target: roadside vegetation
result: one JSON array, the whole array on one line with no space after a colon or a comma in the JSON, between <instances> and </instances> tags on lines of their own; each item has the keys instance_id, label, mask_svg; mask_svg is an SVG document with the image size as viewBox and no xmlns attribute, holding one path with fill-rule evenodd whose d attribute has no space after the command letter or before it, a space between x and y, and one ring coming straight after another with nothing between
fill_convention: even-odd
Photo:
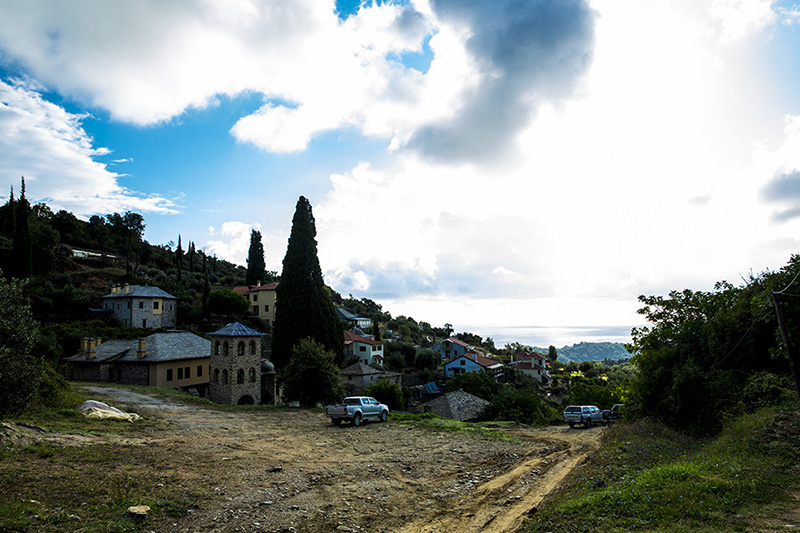
<instances>
[{"instance_id":1,"label":"roadside vegetation","mask_svg":"<svg viewBox=\"0 0 800 533\"><path fill-rule=\"evenodd\" d=\"M691 437L648 419L616 424L605 431L601 448L587 463L576 469L566 483L540 510L529 526L528 531L629 531L642 529L649 531L748 531L781 525L780 518L796 508L796 501L790 494L800 488L800 436L800 419L797 402L783 407L764 408L728 423L716 438Z\"/></svg>"}]
</instances>

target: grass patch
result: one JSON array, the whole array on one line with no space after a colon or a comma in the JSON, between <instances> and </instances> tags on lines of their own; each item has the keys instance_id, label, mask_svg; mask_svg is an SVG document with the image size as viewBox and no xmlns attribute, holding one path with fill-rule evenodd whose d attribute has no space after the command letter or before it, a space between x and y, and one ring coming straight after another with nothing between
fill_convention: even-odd
<instances>
[{"instance_id":1,"label":"grass patch","mask_svg":"<svg viewBox=\"0 0 800 533\"><path fill-rule=\"evenodd\" d=\"M800 487L796 467L800 454L800 417L795 409L764 409L731 422L718 437L712 440L690 438L649 421L638 421L628 424L617 424L605 431L603 447L584 465L577 469L563 487L542 509L529 526L529 531L626 531L636 529L659 531L745 531L751 529L753 521L767 517L789 503L788 491Z\"/></svg>"},{"instance_id":2,"label":"grass patch","mask_svg":"<svg viewBox=\"0 0 800 533\"><path fill-rule=\"evenodd\" d=\"M404 413L390 413L389 418L393 421L414 426L425 430L453 432L459 433L473 437L495 440L514 442L518 442L518 439L494 428L500 425L496 423L481 423L461 422L454 420L441 417L431 413L416 414Z\"/></svg>"},{"instance_id":3,"label":"grass patch","mask_svg":"<svg viewBox=\"0 0 800 533\"><path fill-rule=\"evenodd\" d=\"M106 444L77 447L38 443L15 449L6 449L0 467L0 531L73 531L98 532L102 531L135 532L142 531L146 524L126 512L128 507L134 505L147 505L151 507L149 517L181 516L200 505L205 496L186 488L175 474L176 466L168 459L145 446L129 446Z\"/></svg>"}]
</instances>

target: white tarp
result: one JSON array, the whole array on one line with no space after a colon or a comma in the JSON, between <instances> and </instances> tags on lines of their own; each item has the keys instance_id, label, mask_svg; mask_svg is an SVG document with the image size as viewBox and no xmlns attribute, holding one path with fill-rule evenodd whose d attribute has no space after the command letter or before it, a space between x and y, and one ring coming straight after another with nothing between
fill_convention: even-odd
<instances>
[{"instance_id":1,"label":"white tarp","mask_svg":"<svg viewBox=\"0 0 800 533\"><path fill-rule=\"evenodd\" d=\"M132 422L141 418L137 413L127 413L101 402L93 400L87 400L77 409L88 418L99 419L105 419L122 420Z\"/></svg>"}]
</instances>

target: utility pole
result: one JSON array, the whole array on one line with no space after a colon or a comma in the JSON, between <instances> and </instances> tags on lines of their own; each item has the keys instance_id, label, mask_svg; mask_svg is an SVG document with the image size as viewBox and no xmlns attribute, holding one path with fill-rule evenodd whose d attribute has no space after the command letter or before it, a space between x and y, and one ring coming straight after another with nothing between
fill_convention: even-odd
<instances>
[{"instance_id":1,"label":"utility pole","mask_svg":"<svg viewBox=\"0 0 800 533\"><path fill-rule=\"evenodd\" d=\"M797 354L792 342L786 323L781 306L780 298L785 295L772 290L771 294L772 294L776 309L777 320L789 361L790 368L794 378L796 389L800 396L800 376L798 376L798 370L796 370Z\"/></svg>"}]
</instances>

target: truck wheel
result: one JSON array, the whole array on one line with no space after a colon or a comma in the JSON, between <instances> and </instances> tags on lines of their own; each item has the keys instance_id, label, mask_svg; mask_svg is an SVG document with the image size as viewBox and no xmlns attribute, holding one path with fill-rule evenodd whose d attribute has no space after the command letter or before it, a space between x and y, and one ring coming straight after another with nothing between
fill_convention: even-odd
<instances>
[{"instance_id":1,"label":"truck wheel","mask_svg":"<svg viewBox=\"0 0 800 533\"><path fill-rule=\"evenodd\" d=\"M386 411L382 411L380 417L380 422L386 422L388 419L388 412Z\"/></svg>"},{"instance_id":2,"label":"truck wheel","mask_svg":"<svg viewBox=\"0 0 800 533\"><path fill-rule=\"evenodd\" d=\"M336 426L340 426L342 422L342 419L338 418L332 418L332 423Z\"/></svg>"},{"instance_id":3,"label":"truck wheel","mask_svg":"<svg viewBox=\"0 0 800 533\"><path fill-rule=\"evenodd\" d=\"M360 413L356 413L358 414L355 414L352 420L352 425L355 427L359 427L362 423L362 417Z\"/></svg>"},{"instance_id":4,"label":"truck wheel","mask_svg":"<svg viewBox=\"0 0 800 533\"><path fill-rule=\"evenodd\" d=\"M569 427L572 428L576 427L575 426L575 423L571 421L569 423Z\"/></svg>"},{"instance_id":5,"label":"truck wheel","mask_svg":"<svg viewBox=\"0 0 800 533\"><path fill-rule=\"evenodd\" d=\"M587 418L585 425L586 428L590 428L592 425L592 420L591 417Z\"/></svg>"}]
</instances>

